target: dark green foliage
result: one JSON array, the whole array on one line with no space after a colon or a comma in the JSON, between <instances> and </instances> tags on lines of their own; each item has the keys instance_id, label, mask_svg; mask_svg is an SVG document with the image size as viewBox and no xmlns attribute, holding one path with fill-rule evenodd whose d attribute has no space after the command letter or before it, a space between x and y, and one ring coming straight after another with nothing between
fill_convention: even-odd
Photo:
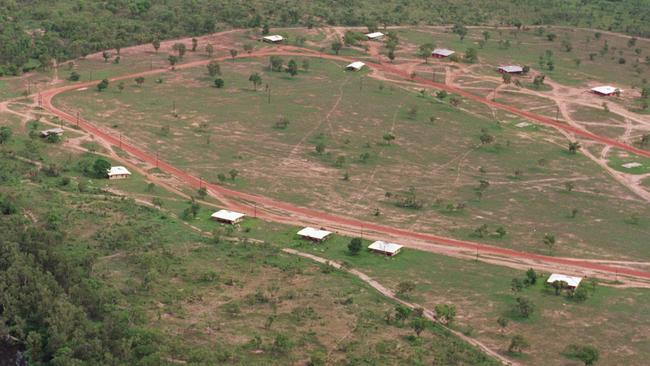
<instances>
[{"instance_id":1,"label":"dark green foliage","mask_svg":"<svg viewBox=\"0 0 650 366\"><path fill-rule=\"evenodd\" d=\"M214 80L214 86L217 88L223 88L223 87L225 84L224 80L220 78L218 78Z\"/></svg>"},{"instance_id":2,"label":"dark green foliage","mask_svg":"<svg viewBox=\"0 0 650 366\"><path fill-rule=\"evenodd\" d=\"M3 144L7 142L11 139L12 133L11 127L3 126L1 127L0 128L0 144Z\"/></svg>"},{"instance_id":3,"label":"dark green foliage","mask_svg":"<svg viewBox=\"0 0 650 366\"><path fill-rule=\"evenodd\" d=\"M258 0L244 6L237 2L202 0L187 2L156 2L148 0L136 0L125 2L90 0L79 2L64 0L56 2L40 0L28 2L22 1L3 2L0 6L0 22L4 25L0 31L0 74L19 74L30 69L27 65L30 60L69 59L108 49L150 42L156 51L160 48L160 40L211 33L219 29L218 25L240 28L261 27L263 15L263 32L274 26L314 26L316 22L355 26L366 24L456 24L452 30L463 39L469 30L463 24L496 24L505 25L536 24L556 24L597 28L624 32L645 37L650 36L649 7L640 5L636 2L598 0L577 2L535 0L525 6L514 0L501 1L498 6L487 4L480 6L469 0L455 0L450 4L443 2L423 2L403 4L397 0L385 1L379 9L372 3L343 2L333 6L325 0L307 2L291 0L279 9L274 1ZM43 28L43 33L28 31Z\"/></svg>"},{"instance_id":4,"label":"dark green foliage","mask_svg":"<svg viewBox=\"0 0 650 366\"><path fill-rule=\"evenodd\" d=\"M562 354L568 358L578 360L583 362L585 366L589 366L594 365L598 361L599 357L599 352L597 348L593 346L589 345L580 345L572 344L567 347Z\"/></svg>"},{"instance_id":5,"label":"dark green foliage","mask_svg":"<svg viewBox=\"0 0 650 366\"><path fill-rule=\"evenodd\" d=\"M110 163L104 159L100 158L97 158L93 164L92 169L95 178L105 178L107 175L108 171L111 167Z\"/></svg>"},{"instance_id":6,"label":"dark green foliage","mask_svg":"<svg viewBox=\"0 0 650 366\"><path fill-rule=\"evenodd\" d=\"M348 245L348 249L351 255L356 255L361 251L362 247L362 239L360 238L353 238Z\"/></svg>"}]
</instances>

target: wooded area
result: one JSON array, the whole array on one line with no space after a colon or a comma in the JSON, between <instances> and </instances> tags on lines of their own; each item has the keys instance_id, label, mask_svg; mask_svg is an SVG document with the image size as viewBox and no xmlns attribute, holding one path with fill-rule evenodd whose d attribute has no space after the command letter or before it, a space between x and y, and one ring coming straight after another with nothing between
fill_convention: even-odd
<instances>
[{"instance_id":1,"label":"wooded area","mask_svg":"<svg viewBox=\"0 0 650 366\"><path fill-rule=\"evenodd\" d=\"M340 1L318 0L309 2L290 0L281 3L265 0L246 1L228 0L213 1L209 0L115 0L45 1L7 0L0 3L0 75L17 74L39 66L47 67L53 59L63 60L81 56L100 50L150 42L155 39L164 39L205 34L229 27L298 26L338 25L379 27L386 25L424 24L431 25L460 23L468 25L506 25L515 26L549 24L587 27L626 33L638 36L650 36L650 2L646 0L616 1L604 0L583 1L573 0L523 0L483 1L479 8L472 0L456 0L444 2L390 0L377 4L368 0L356 1Z\"/></svg>"}]
</instances>

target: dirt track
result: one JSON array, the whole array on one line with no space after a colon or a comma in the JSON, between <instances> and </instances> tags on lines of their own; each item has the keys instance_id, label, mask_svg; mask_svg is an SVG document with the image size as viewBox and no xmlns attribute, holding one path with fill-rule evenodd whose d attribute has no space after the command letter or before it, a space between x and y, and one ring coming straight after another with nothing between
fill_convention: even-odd
<instances>
[{"instance_id":1,"label":"dirt track","mask_svg":"<svg viewBox=\"0 0 650 366\"><path fill-rule=\"evenodd\" d=\"M495 247L473 242L454 239L385 226L296 206L289 203L277 201L270 198L237 191L206 182L172 165L157 159L155 155L147 152L107 132L84 120L57 108L52 104L52 100L57 94L86 87L94 87L97 81L90 81L47 90L41 93L42 107L60 118L78 126L111 145L118 146L136 158L152 166L157 166L162 170L194 188L206 187L209 193L216 197L229 198L227 205L231 208L266 219L285 223L302 224L308 223L321 226L335 227L345 233L370 233L377 236L386 235L397 238L405 243L414 242L427 243L431 246L417 245L419 249L434 251L433 247L445 246L479 255L506 257L505 261L520 260L531 266L535 266L610 278L621 275L641 280L650 280L650 272L628 267L617 267L577 259L559 258ZM416 76L412 81L414 85L422 85L448 91L475 101L578 136L639 155L650 157L650 151L645 151L612 139L594 134L579 128L565 124L543 116L528 112L475 95L456 87L438 83ZM353 61L345 57L323 54L312 50L289 46L282 46L272 49L267 49L240 56L241 58L262 57L273 55L315 57L319 57L346 62ZM368 62L368 67L408 79L411 74L392 65ZM164 68L133 74L125 75L110 79L114 81L158 74L170 70ZM177 70L206 65L211 60L202 60L176 66ZM222 57L215 60L224 60L230 57Z\"/></svg>"}]
</instances>

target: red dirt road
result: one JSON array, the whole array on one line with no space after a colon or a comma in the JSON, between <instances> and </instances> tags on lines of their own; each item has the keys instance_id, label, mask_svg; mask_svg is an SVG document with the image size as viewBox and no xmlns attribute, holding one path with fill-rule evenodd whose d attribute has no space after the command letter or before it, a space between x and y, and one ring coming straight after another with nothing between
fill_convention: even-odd
<instances>
[{"instance_id":1,"label":"red dirt road","mask_svg":"<svg viewBox=\"0 0 650 366\"><path fill-rule=\"evenodd\" d=\"M168 163L158 160L156 156L126 142L115 136L100 129L88 122L59 109L52 104L52 100L57 94L86 87L94 87L98 81L91 81L47 90L40 94L42 107L62 119L81 128L112 145L119 147L133 156L153 166L157 166L162 170L194 188L206 187L209 192L219 197L225 197L248 202L231 204L234 208L250 214L254 211L253 205L276 211L281 211L316 222L324 226L333 225L342 226L352 231L370 231L407 239L419 240L469 250L474 252L565 266L575 271L585 270L623 275L640 279L650 280L650 272L629 268L616 267L585 261L547 256L491 246L474 242L454 239L385 226L297 206L262 196L237 191L206 182ZM454 87L433 82L423 78L414 77L415 82L460 95L464 97L520 116L530 120L570 132L578 136L622 149L635 154L650 157L650 152L558 122L546 117L520 110L514 107L491 101ZM320 57L348 62L349 58L322 54L311 50L293 47L284 46L271 50L264 50L240 57L244 58L274 55ZM392 65L367 63L370 67L408 79L410 75ZM156 74L168 71L167 69L158 69L135 74L126 75L111 79L113 81ZM203 60L176 66L180 69L206 65L211 60ZM273 215L266 216L272 219Z\"/></svg>"}]
</instances>

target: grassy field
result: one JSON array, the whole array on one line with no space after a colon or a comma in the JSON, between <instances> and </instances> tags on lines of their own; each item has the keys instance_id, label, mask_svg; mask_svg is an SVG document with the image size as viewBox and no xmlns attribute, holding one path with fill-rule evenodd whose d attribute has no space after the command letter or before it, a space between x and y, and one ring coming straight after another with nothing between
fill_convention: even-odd
<instances>
[{"instance_id":1,"label":"grassy field","mask_svg":"<svg viewBox=\"0 0 650 366\"><path fill-rule=\"evenodd\" d=\"M210 181L308 206L411 229L483 241L496 245L549 254L542 242L543 233L555 233L559 242L553 254L591 257L648 258L650 254L643 244L650 222L643 221L632 229L624 220L632 213L648 218L648 206L636 203L632 196L585 157L566 153L567 141L557 133L541 126L515 127L522 119L465 101L461 103L462 112L443 101L357 74L342 72L342 64L310 58L309 70L294 77L266 70L267 60L243 60L221 63L225 89L214 88L204 67L162 74L163 84L156 84L150 78L140 87L129 81L121 93L114 85L102 94L93 89L71 92L57 97L55 103L73 110L80 110L84 117L110 128L169 161ZM474 229L486 223L492 231L502 224L509 233L503 239L474 237ZM418 210L400 208L396 205L412 186L423 206ZM499 97L513 98L513 102L546 109L544 98L520 98L505 92ZM263 84L256 92L247 79L251 72L261 72ZM479 140L482 128L495 137L496 143L481 146ZM476 192L481 179L490 183L479 199ZM290 122L286 128L277 128L275 123L285 118ZM397 138L389 144L381 137L390 132ZM234 181L227 176L231 168L240 172ZM574 220L567 217L575 207L580 213ZM320 155L314 147L321 142L326 148ZM576 187L570 192L565 188L569 182ZM270 85L271 104L265 85Z\"/></svg>"},{"instance_id":2,"label":"grassy field","mask_svg":"<svg viewBox=\"0 0 650 366\"><path fill-rule=\"evenodd\" d=\"M397 31L398 35L407 42L418 45L430 42L437 46L453 49L463 53L470 47L477 48L481 62L494 66L489 72L495 74L494 68L502 64L516 63L525 65L544 73L554 80L567 85L584 85L589 82L611 83L637 87L643 85L641 79L648 76L650 66L644 62L644 58L650 50L650 41L639 39L634 46L627 46L628 39L613 35L603 34L596 40L595 31L579 30L545 29L542 35L538 35L535 27L528 30L496 30L492 28L478 28L470 29L465 39L461 41L459 37L447 30L425 29L405 29ZM555 68L551 71L546 65L540 69L539 62L540 55L547 61L546 50L551 51ZM481 49L479 41L484 39L483 32L489 32L489 39ZM547 37L549 33L556 34L556 39L550 42ZM414 57L413 51L406 51L403 56ZM601 56L606 41L609 48ZM626 59L624 64L618 63L621 58ZM567 51L567 44L571 44L571 51ZM635 53L637 48L641 49L641 54ZM594 59L590 60L590 54L595 54ZM580 60L579 66L575 60ZM511 45L507 47L505 42Z\"/></svg>"},{"instance_id":3,"label":"grassy field","mask_svg":"<svg viewBox=\"0 0 650 366\"><path fill-rule=\"evenodd\" d=\"M135 173L129 180L114 182L90 179L80 173L80 167L93 155L70 153L54 143L37 150L38 154L25 157L38 159L46 166L58 165L62 172L56 176L35 170L29 165L3 155L0 159L2 166L13 165L12 173L19 179L30 176L22 180L1 180L0 197L12 197L24 214L37 222L52 222L53 218L66 218L58 224L66 234L65 244L54 249L76 264L91 260L92 274L89 280L113 296L111 305L128 317L130 330L155 341L155 346L134 351L141 355L143 364L174 364L180 361L190 364L303 364L310 361L316 364L429 364L435 360L449 360L454 363L492 365L496 363L452 336L443 328L430 323L420 337L416 337L407 322L385 322L386 312L391 313L395 305L352 276L282 253L274 243L256 244L223 231L220 241L204 237L175 216L175 207L166 207L175 197L156 188L152 194L164 199L166 210L160 211L108 192L105 187L116 188L140 198L147 184L145 177ZM17 135L2 151L16 151L20 156L27 141L25 135Z\"/></svg>"}]
</instances>

